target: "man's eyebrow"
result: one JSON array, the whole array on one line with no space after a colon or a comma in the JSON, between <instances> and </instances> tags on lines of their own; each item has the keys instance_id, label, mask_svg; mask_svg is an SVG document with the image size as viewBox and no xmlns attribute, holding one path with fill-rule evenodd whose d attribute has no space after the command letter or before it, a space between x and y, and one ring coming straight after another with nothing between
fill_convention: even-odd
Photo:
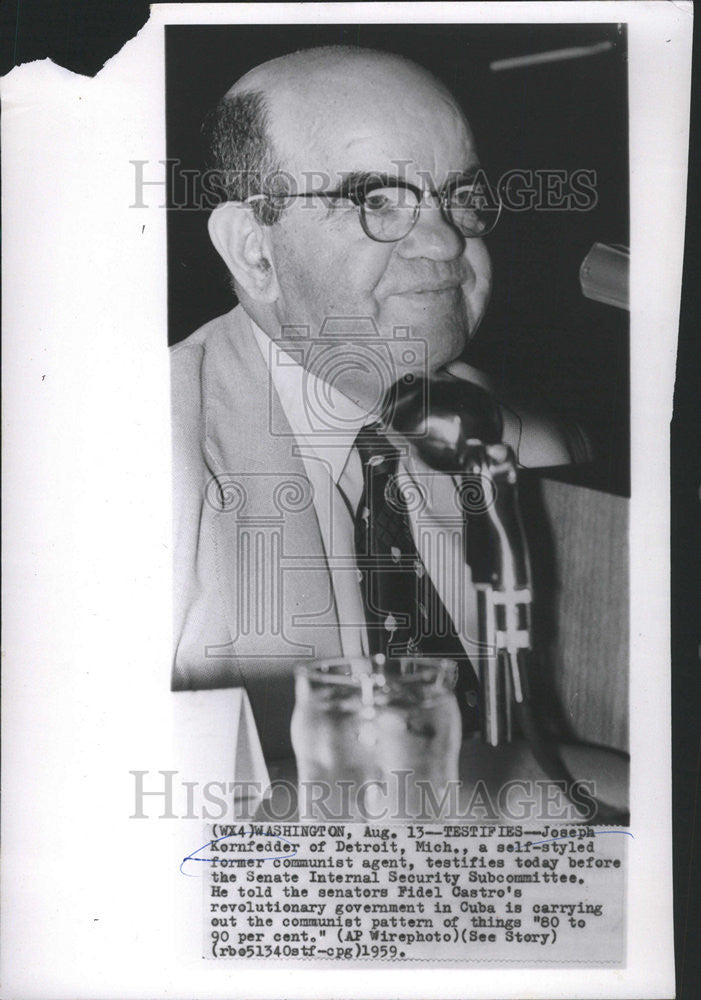
<instances>
[{"instance_id":1,"label":"man's eyebrow","mask_svg":"<svg viewBox=\"0 0 701 1000\"><path fill-rule=\"evenodd\" d=\"M389 173L379 170L369 170L367 171L352 171L341 175L340 183L337 189L332 192L319 192L328 194L333 193L345 196L371 186L385 185L389 186L404 185L415 188L420 185L410 182L406 177L396 173ZM461 184L471 184L482 172L482 168L477 162L465 168L449 171L444 183L438 187L433 183L433 179L428 171L418 171L418 179L424 182L429 181L428 189L442 191L450 190Z\"/></svg>"},{"instance_id":2,"label":"man's eyebrow","mask_svg":"<svg viewBox=\"0 0 701 1000\"><path fill-rule=\"evenodd\" d=\"M343 192L350 192L366 186L370 184L377 185L402 183L403 179L396 175L392 175L379 170L377 171L353 171L342 175L339 190Z\"/></svg>"}]
</instances>

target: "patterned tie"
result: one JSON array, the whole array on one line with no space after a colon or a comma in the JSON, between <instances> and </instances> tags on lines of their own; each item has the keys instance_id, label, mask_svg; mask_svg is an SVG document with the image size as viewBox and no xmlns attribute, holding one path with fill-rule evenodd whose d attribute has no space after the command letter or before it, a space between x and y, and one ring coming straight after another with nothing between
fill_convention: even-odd
<instances>
[{"instance_id":1,"label":"patterned tie","mask_svg":"<svg viewBox=\"0 0 701 1000\"><path fill-rule=\"evenodd\" d=\"M479 728L478 703L478 681L453 624L420 558L413 539L406 503L397 484L398 450L376 430L378 425L369 425L362 430L355 441L363 466L364 488L355 519L355 545L371 655L381 653L389 657L404 656L434 656L455 659L459 665L456 692L462 718L464 735Z\"/></svg>"}]
</instances>

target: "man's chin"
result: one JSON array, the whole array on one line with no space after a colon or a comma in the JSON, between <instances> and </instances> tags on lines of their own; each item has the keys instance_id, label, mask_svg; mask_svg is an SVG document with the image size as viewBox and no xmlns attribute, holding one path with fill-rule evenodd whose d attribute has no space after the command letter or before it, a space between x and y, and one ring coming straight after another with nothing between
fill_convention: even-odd
<instances>
[{"instance_id":1,"label":"man's chin","mask_svg":"<svg viewBox=\"0 0 701 1000\"><path fill-rule=\"evenodd\" d=\"M398 366L418 374L429 374L459 357L462 353L470 337L469 321L463 307L458 313L454 310L424 312L420 315L412 315L408 312L395 313L390 324L383 323L386 338L394 342L393 352Z\"/></svg>"}]
</instances>

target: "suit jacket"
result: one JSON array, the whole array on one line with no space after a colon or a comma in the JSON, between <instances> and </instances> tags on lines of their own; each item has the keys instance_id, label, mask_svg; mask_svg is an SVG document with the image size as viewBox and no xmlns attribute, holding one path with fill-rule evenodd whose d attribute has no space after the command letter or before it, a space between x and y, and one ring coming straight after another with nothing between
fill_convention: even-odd
<instances>
[{"instance_id":1,"label":"suit jacket","mask_svg":"<svg viewBox=\"0 0 701 1000\"><path fill-rule=\"evenodd\" d=\"M314 498L299 450L246 312L240 306L211 322L172 349L172 395L174 452L175 638L173 686L175 690L243 686L248 691L264 751L268 758L290 755L289 729L293 703L293 665L300 661L341 655L342 647L333 589L316 506L331 501L331 496Z\"/></svg>"},{"instance_id":2,"label":"suit jacket","mask_svg":"<svg viewBox=\"0 0 701 1000\"><path fill-rule=\"evenodd\" d=\"M341 644L330 576L310 486L292 434L246 313L240 307L214 320L173 348L171 357L174 476L175 644L173 690L243 686L248 691L264 751L268 759L290 755L289 730L293 699L292 667L297 661L341 655Z\"/></svg>"}]
</instances>

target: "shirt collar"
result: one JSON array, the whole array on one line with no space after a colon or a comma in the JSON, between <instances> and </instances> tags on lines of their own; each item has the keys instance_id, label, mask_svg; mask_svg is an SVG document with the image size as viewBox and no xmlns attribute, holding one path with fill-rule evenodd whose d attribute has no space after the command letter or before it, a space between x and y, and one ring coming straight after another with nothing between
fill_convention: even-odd
<instances>
[{"instance_id":1,"label":"shirt collar","mask_svg":"<svg viewBox=\"0 0 701 1000\"><path fill-rule=\"evenodd\" d=\"M360 429L375 418L356 403L329 383L322 380L307 370L251 320L251 326L258 346L263 356L289 425L299 444L313 451L320 459L328 464L335 482L339 481Z\"/></svg>"}]
</instances>

